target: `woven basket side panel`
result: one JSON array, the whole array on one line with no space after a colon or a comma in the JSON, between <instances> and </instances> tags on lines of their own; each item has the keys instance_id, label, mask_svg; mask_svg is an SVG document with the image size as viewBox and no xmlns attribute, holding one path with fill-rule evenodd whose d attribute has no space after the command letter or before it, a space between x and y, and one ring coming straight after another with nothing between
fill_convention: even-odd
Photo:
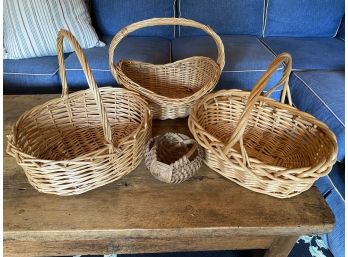
<instances>
[{"instance_id":1,"label":"woven basket side panel","mask_svg":"<svg viewBox=\"0 0 348 257\"><path fill-rule=\"evenodd\" d=\"M145 156L145 162L146 166L155 177L160 180L167 183L180 183L188 179L194 175L201 165L203 155L203 151L199 146L190 159L187 158L187 154L193 146L192 144L183 145L176 135L183 136L186 140L190 138L180 134L173 135L176 133L168 133L161 136L156 137L150 140L146 147Z\"/></svg>"},{"instance_id":2,"label":"woven basket side panel","mask_svg":"<svg viewBox=\"0 0 348 257\"><path fill-rule=\"evenodd\" d=\"M314 118L291 107L285 108L280 108L281 104L268 100L257 102L250 115L242 138L244 147L249 157L247 164L241 154L242 150L239 143L229 150L226 156L222 153L225 145L229 140L236 127L245 106L249 93L234 90L233 94L222 93L211 99L202 103L194 111L195 119L197 119L197 124L190 118L189 123L190 130L198 141L203 144L206 151L205 161L208 166L222 175L239 184L254 191L280 198L287 198L298 194L310 188L316 180L329 173L336 159L332 157L337 147L333 137L327 127L318 123Z\"/></svg>"},{"instance_id":3,"label":"woven basket side panel","mask_svg":"<svg viewBox=\"0 0 348 257\"><path fill-rule=\"evenodd\" d=\"M259 103L254 109L251 114L243 139L248 155L266 164L289 168L293 168L315 166L324 160L315 156L325 156L324 152L328 150L332 149L333 145L323 132L318 127L285 110L275 109L265 103ZM219 140L225 143L228 141L245 107L245 98L238 96L232 96L228 98L223 97L209 103L204 107L211 110L211 115L202 115L204 106L200 108L198 118L200 123L208 132ZM235 144L235 151L240 151L239 144ZM234 108L227 108L232 104Z\"/></svg>"},{"instance_id":4,"label":"woven basket side panel","mask_svg":"<svg viewBox=\"0 0 348 257\"><path fill-rule=\"evenodd\" d=\"M22 151L32 155L38 158L56 160L62 160L74 158L94 151L103 147L105 143L102 128L100 124L100 117L93 98L90 94L84 94L79 97L69 100L70 111L67 109L64 101L55 102L29 115L18 124L21 127L25 128L25 130L18 130L17 138L22 144ZM108 110L108 117L111 124L113 135L113 142L117 145L121 139L130 134L139 127L140 121L145 118L142 110L143 106L134 99L130 98L120 97L109 93L103 95L105 106Z\"/></svg>"},{"instance_id":5,"label":"woven basket side panel","mask_svg":"<svg viewBox=\"0 0 348 257\"><path fill-rule=\"evenodd\" d=\"M129 83L133 82L157 94L171 98L182 98L187 97L198 91L215 78L216 66L204 59L195 58L191 61L186 63L177 64L162 66L138 62L123 62L122 66L122 70L129 80ZM125 86L129 85L125 82Z\"/></svg>"}]
</instances>

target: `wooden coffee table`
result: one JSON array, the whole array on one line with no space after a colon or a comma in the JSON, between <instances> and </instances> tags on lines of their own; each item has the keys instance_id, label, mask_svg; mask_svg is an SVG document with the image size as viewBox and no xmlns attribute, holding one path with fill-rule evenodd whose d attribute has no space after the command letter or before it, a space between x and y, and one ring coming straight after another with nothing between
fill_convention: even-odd
<instances>
[{"instance_id":1,"label":"wooden coffee table","mask_svg":"<svg viewBox=\"0 0 348 257\"><path fill-rule=\"evenodd\" d=\"M64 197L39 193L28 182L22 169L18 166L13 158L4 154L4 256L50 256L88 254L136 253L237 249L268 249L265 256L272 257L287 256L300 235L329 233L334 225L334 216L315 186L301 195L288 199L278 199L252 192L226 179L203 165L197 174L190 180L181 184L169 185L156 180L145 168L143 164L127 176L113 183L78 196ZM58 95L38 95L34 96L4 96L4 134L8 134L12 125L22 112ZM189 134L185 119L166 121L154 121L154 134L162 133L169 130Z\"/></svg>"}]
</instances>

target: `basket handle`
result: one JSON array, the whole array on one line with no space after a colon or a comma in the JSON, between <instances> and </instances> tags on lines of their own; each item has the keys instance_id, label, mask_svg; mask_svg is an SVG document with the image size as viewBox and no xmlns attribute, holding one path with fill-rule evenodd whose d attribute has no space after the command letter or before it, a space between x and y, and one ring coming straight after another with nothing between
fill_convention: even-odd
<instances>
[{"instance_id":1,"label":"basket handle","mask_svg":"<svg viewBox=\"0 0 348 257\"><path fill-rule=\"evenodd\" d=\"M242 139L244 132L248 122L248 119L253 110L255 104L261 94L272 76L282 64L283 63L285 65L282 76L279 82L268 91L268 95L273 92L276 88L280 87L284 83L288 86L289 77L291 72L292 66L292 59L290 54L286 53L282 53L277 56L270 65L267 70L258 81L257 83L251 92L249 96L244 110L230 139L223 150L225 155L236 143ZM245 146L241 145L242 149Z\"/></svg>"},{"instance_id":2,"label":"basket handle","mask_svg":"<svg viewBox=\"0 0 348 257\"><path fill-rule=\"evenodd\" d=\"M212 37L217 47L218 55L216 61L222 71L225 64L225 57L224 46L220 37L209 27L198 22L192 20L181 18L153 18L134 23L129 25L125 27L116 34L112 40L110 44L109 53L109 64L112 70L114 69L114 52L116 48L123 38L124 38L130 33L142 28L154 26L170 25L174 25L187 26L194 27L202 30Z\"/></svg>"},{"instance_id":3,"label":"basket handle","mask_svg":"<svg viewBox=\"0 0 348 257\"><path fill-rule=\"evenodd\" d=\"M68 39L71 45L75 50L78 59L81 65L89 86L89 87L93 94L100 115L105 139L108 145L113 149L112 136L110 124L107 117L106 113L105 108L102 101L99 90L90 68L84 55L81 47L78 42L74 36L69 30L62 29L58 32L57 41L57 51L59 67L59 74L61 79L62 87L62 98L68 99L69 95L65 69L63 50L63 42L64 38ZM71 113L68 115L72 116L70 108L67 110Z\"/></svg>"}]
</instances>

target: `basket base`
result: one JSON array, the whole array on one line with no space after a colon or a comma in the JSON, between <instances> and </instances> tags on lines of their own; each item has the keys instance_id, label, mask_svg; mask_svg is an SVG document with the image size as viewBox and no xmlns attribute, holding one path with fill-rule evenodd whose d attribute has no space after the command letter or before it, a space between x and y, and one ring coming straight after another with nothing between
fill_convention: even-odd
<instances>
[{"instance_id":1,"label":"basket base","mask_svg":"<svg viewBox=\"0 0 348 257\"><path fill-rule=\"evenodd\" d=\"M318 178L313 178L312 180L304 182L302 181L289 181L282 183L278 180L272 180L266 177L260 178L260 176L257 176L251 172L247 172L242 169L237 163L233 165L229 162L219 159L214 155L208 151L207 151L204 159L204 163L210 168L221 175L243 187L255 192L265 194L273 197L280 198L289 198L297 195L309 189L314 183Z\"/></svg>"}]
</instances>

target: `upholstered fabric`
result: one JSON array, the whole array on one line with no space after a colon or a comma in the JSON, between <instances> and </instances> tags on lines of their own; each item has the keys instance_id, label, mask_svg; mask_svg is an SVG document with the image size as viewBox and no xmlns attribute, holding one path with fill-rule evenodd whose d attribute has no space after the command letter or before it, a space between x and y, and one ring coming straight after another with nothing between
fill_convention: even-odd
<instances>
[{"instance_id":1,"label":"upholstered fabric","mask_svg":"<svg viewBox=\"0 0 348 257\"><path fill-rule=\"evenodd\" d=\"M345 16L343 16L339 29L337 33L336 37L340 39L345 40Z\"/></svg>"},{"instance_id":2,"label":"upholstered fabric","mask_svg":"<svg viewBox=\"0 0 348 257\"><path fill-rule=\"evenodd\" d=\"M58 75L58 61L56 56L50 56L48 57L42 57L32 58L17 60L4 60L3 65L4 71L3 75L4 85L4 93L12 94L29 93L43 93L58 92L60 91L60 87Z\"/></svg>"},{"instance_id":3,"label":"upholstered fabric","mask_svg":"<svg viewBox=\"0 0 348 257\"><path fill-rule=\"evenodd\" d=\"M91 0L91 12L93 23L101 35L108 36L112 36L124 27L134 22L152 18L175 17L175 0L98 0ZM144 36L157 36L169 38L174 38L174 26L156 26L158 27L145 28L135 32L131 35Z\"/></svg>"},{"instance_id":4,"label":"upholstered fabric","mask_svg":"<svg viewBox=\"0 0 348 257\"><path fill-rule=\"evenodd\" d=\"M344 257L345 249L344 241L345 237L345 205L344 192L345 188L344 184L345 164L336 163L333 167L329 175L322 178L317 181L316 185L332 210L335 216L336 224L332 232L328 234L322 236L323 240L329 247L335 257Z\"/></svg>"},{"instance_id":5,"label":"upholstered fabric","mask_svg":"<svg viewBox=\"0 0 348 257\"><path fill-rule=\"evenodd\" d=\"M47 1L35 0L30 1L24 0L5 0L4 5L4 44L5 50L4 57L8 59L16 59L56 55L56 42L57 32L62 28L69 30L73 33L79 42L82 48L87 48L105 45L99 39L94 29L91 24L91 20L84 0L45 0ZM71 52L73 51L70 45L64 45L64 52Z\"/></svg>"},{"instance_id":6,"label":"upholstered fabric","mask_svg":"<svg viewBox=\"0 0 348 257\"><path fill-rule=\"evenodd\" d=\"M225 66L218 85L217 85L216 89L229 88L234 88L247 90L251 90L257 81L262 75L275 57L255 36L237 35L221 36L225 49ZM208 36L194 36L192 37L184 37L175 39L172 44L172 52L173 60L175 61L192 56L205 56L216 59L217 51L213 40ZM282 71L280 67L279 73L278 71L271 80L267 89L274 85L279 79Z\"/></svg>"},{"instance_id":7,"label":"upholstered fabric","mask_svg":"<svg viewBox=\"0 0 348 257\"><path fill-rule=\"evenodd\" d=\"M345 151L345 123L344 96L345 92L344 79L344 71L307 71L305 72L294 72L291 77L290 84L291 92L294 104L301 110L311 114L328 125L328 126L336 135L339 150L337 159L340 161L344 161Z\"/></svg>"},{"instance_id":8,"label":"upholstered fabric","mask_svg":"<svg viewBox=\"0 0 348 257\"><path fill-rule=\"evenodd\" d=\"M336 38L304 38L282 37L270 37L261 39L268 48L276 54L279 54L283 52L288 52L292 55L293 61L293 70L315 70L319 69L324 70L344 70L345 66L344 51L344 41Z\"/></svg>"},{"instance_id":9,"label":"upholstered fabric","mask_svg":"<svg viewBox=\"0 0 348 257\"><path fill-rule=\"evenodd\" d=\"M320 37L334 37L340 24L344 11L344 0L319 0L315 1L305 0L267 0L265 16L264 31L264 36L280 36L303 37L317 36Z\"/></svg>"},{"instance_id":10,"label":"upholstered fabric","mask_svg":"<svg viewBox=\"0 0 348 257\"><path fill-rule=\"evenodd\" d=\"M163 38L149 37L126 37L115 50L114 55L115 64L119 59L126 59L142 61L157 64L164 64L170 62L171 54L171 44L169 40ZM112 37L104 37L103 40L107 43L106 47L89 49L83 50L95 78L99 86L116 85L116 82L110 71L108 57L109 44L111 41ZM86 86L84 75L75 53L73 53L66 59L67 79L70 86L77 89Z\"/></svg>"},{"instance_id":11,"label":"upholstered fabric","mask_svg":"<svg viewBox=\"0 0 348 257\"><path fill-rule=\"evenodd\" d=\"M179 17L187 18L195 20L212 27L214 31L220 34L243 34L256 35L260 36L262 32L264 5L264 1L262 0L200 0L198 5L197 0L177 0L178 2ZM186 27L179 27L179 36L203 35L205 33L199 30Z\"/></svg>"}]
</instances>

